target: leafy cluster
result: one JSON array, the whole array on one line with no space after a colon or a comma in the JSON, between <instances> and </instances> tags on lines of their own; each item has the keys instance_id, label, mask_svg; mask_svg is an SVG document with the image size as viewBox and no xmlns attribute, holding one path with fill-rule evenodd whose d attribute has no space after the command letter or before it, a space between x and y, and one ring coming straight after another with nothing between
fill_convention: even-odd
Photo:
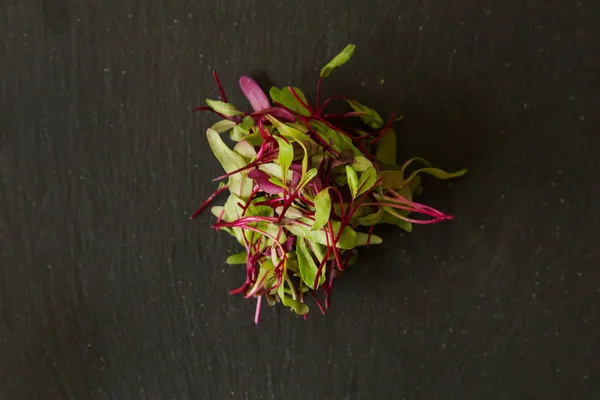
<instances>
[{"instance_id":1,"label":"leafy cluster","mask_svg":"<svg viewBox=\"0 0 600 400\"><path fill-rule=\"evenodd\" d=\"M428 224L453 218L448 215L412 200L422 191L420 174L428 174L443 179L461 176L466 170L449 173L433 167L423 158L413 158L399 166L396 161L396 135L391 125L397 120L394 114L386 121L374 110L344 96L334 96L320 103L320 83L336 68L347 62L354 52L354 45L349 45L321 70L314 107L309 103L301 90L295 87L270 88L270 100L255 81L246 76L240 78L240 87L254 110L250 112L242 112L228 102L216 74L214 75L222 100L206 100L208 106L197 109L212 111L223 118L206 131L209 145L226 173L215 179L221 181L218 190L193 214L194 219L219 193L229 191L229 196L223 205L210 208L218 220L212 227L228 232L246 249L227 258L227 263L245 265L246 279L243 285L231 292L258 299L255 319L257 323L263 297L271 305L279 302L302 315L308 314L307 295L312 296L323 313L324 308L319 298L319 291L325 294L325 308L329 307L332 284L335 277L355 261L357 246L381 243L381 238L372 234L375 224L394 224L410 232L413 224ZM324 110L330 102L338 100L346 102L352 111L340 114L326 114ZM236 144L232 150L223 140L225 134Z\"/></svg>"}]
</instances>

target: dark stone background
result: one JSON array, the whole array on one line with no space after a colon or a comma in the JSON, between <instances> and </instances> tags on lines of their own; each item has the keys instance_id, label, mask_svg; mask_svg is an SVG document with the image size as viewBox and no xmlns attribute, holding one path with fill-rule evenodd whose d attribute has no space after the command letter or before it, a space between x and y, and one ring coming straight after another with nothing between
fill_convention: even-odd
<instances>
[{"instance_id":1,"label":"dark stone background","mask_svg":"<svg viewBox=\"0 0 600 400\"><path fill-rule=\"evenodd\" d=\"M600 239L600 89L599 2L592 0L252 1L135 0L5 0L0 7L1 63L0 216L0 399L57 399L600 399L599 347ZM451 184L429 181L422 200L456 216L453 222L418 228L409 235L393 229L384 230L385 244L363 252L362 262L336 283L332 308L326 317L314 312L307 322L280 308L265 308L260 326L252 324L254 304L227 293L244 279L240 269L224 265L226 255L237 249L228 236L211 231L209 213L193 223L187 217L214 188L209 179L221 171L205 140L204 131L214 118L189 112L207 97L218 97L209 71L216 67L233 102L244 104L237 87L237 76L247 73L280 85L295 83L312 93L320 67L349 42L358 46L351 64L333 74L324 87L325 94L346 93L380 109L384 116L399 110L407 118L400 130L402 157L424 156L445 169L469 167L470 175Z\"/></svg>"}]
</instances>

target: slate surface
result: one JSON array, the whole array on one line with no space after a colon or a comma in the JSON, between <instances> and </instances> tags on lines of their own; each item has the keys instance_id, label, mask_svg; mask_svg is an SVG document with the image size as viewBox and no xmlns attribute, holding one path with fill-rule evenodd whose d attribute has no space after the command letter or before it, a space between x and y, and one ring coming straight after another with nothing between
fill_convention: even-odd
<instances>
[{"instance_id":1,"label":"slate surface","mask_svg":"<svg viewBox=\"0 0 600 400\"><path fill-rule=\"evenodd\" d=\"M0 120L0 397L6 400L45 399L600 399L599 327L600 149L600 56L598 19L600 6L596 1L439 0L409 1L261 1L123 0L119 1L7 0L0 7L2 116ZM456 216L454 222L419 228L409 235L390 229L384 231L385 244L362 253L362 263L337 282L329 315L314 315L306 322L282 309L265 309L260 326L252 324L254 304L226 293L244 279L241 270L223 265L224 258L237 247L227 236L211 232L209 214L192 223L187 216L214 187L208 180L220 172L202 133L213 117L189 112L207 97L218 97L209 72L216 67L232 100L243 105L236 77L249 72L265 83L296 84L311 94L320 66L350 41L358 46L353 60L326 83L324 93L344 93L379 108L385 116L398 110L407 118L400 131L402 157L423 156L446 169L469 167L469 176L452 184L429 182L422 200Z\"/></svg>"}]
</instances>

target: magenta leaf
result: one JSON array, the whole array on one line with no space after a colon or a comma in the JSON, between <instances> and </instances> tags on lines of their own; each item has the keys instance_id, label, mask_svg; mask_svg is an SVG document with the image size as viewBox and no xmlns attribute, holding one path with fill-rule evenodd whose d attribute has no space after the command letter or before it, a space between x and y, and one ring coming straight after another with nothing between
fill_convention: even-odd
<instances>
[{"instance_id":1,"label":"magenta leaf","mask_svg":"<svg viewBox=\"0 0 600 400\"><path fill-rule=\"evenodd\" d=\"M248 76L242 76L239 80L239 84L242 91L250 103L252 107L255 111L260 111L266 109L270 107L270 103L266 95L257 83L253 79Z\"/></svg>"},{"instance_id":2,"label":"magenta leaf","mask_svg":"<svg viewBox=\"0 0 600 400\"><path fill-rule=\"evenodd\" d=\"M271 176L264 172L258 169L253 169L248 175L249 178L255 181L258 186L267 194L278 194L284 191L282 187L270 182Z\"/></svg>"}]
</instances>

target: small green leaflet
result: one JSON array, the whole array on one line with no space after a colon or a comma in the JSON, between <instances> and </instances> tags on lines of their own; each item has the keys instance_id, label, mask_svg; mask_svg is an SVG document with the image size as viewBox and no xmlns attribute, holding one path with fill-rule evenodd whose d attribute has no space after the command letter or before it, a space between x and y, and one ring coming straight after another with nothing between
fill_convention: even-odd
<instances>
[{"instance_id":1,"label":"small green leaflet","mask_svg":"<svg viewBox=\"0 0 600 400\"><path fill-rule=\"evenodd\" d=\"M286 296L283 284L278 287L277 292L284 306L290 307L296 314L301 315L307 314L309 310L307 305L303 303L296 299Z\"/></svg>"},{"instance_id":2,"label":"small green leaflet","mask_svg":"<svg viewBox=\"0 0 600 400\"><path fill-rule=\"evenodd\" d=\"M355 147L350 138L343 134L329 127L321 121L313 120L310 123L310 124L318 134L322 136L325 140L325 142L330 143L334 149L341 152L345 150L351 150L355 156L361 156L362 152Z\"/></svg>"},{"instance_id":3,"label":"small green leaflet","mask_svg":"<svg viewBox=\"0 0 600 400\"><path fill-rule=\"evenodd\" d=\"M403 171L391 170L380 171L381 184L383 189L394 188L394 189L401 188L406 184L404 177Z\"/></svg>"},{"instance_id":4,"label":"small green leaflet","mask_svg":"<svg viewBox=\"0 0 600 400\"><path fill-rule=\"evenodd\" d=\"M243 122L233 127L233 129L230 135L231 140L236 141L240 141L246 137L250 134L250 130L254 125L254 120L251 116L247 116L243 118Z\"/></svg>"},{"instance_id":5,"label":"small green leaflet","mask_svg":"<svg viewBox=\"0 0 600 400\"><path fill-rule=\"evenodd\" d=\"M279 133L283 136L288 138L292 138L296 140L314 143L310 137L303 132L294 127L288 125L283 123L274 117L267 113L266 117L276 128Z\"/></svg>"},{"instance_id":6,"label":"small green leaflet","mask_svg":"<svg viewBox=\"0 0 600 400\"><path fill-rule=\"evenodd\" d=\"M382 118L376 111L353 100L349 100L348 102L355 112L360 112L366 114L360 117L363 122L368 126L375 129L379 129L384 126L384 122Z\"/></svg>"},{"instance_id":7,"label":"small green leaflet","mask_svg":"<svg viewBox=\"0 0 600 400\"><path fill-rule=\"evenodd\" d=\"M269 281L274 278L274 267L272 262L269 258L261 264L258 275L256 279L256 283L251 291L246 295L253 296L257 291L266 286Z\"/></svg>"},{"instance_id":8,"label":"small green leaflet","mask_svg":"<svg viewBox=\"0 0 600 400\"><path fill-rule=\"evenodd\" d=\"M383 208L378 206L377 210L369 214L358 217L355 220L357 224L364 226L372 226L377 224L382 219L384 212Z\"/></svg>"},{"instance_id":9,"label":"small green leaflet","mask_svg":"<svg viewBox=\"0 0 600 400\"><path fill-rule=\"evenodd\" d=\"M273 184L285 189L286 187L286 186L279 178L275 177L271 177L269 180L270 183L274 183Z\"/></svg>"},{"instance_id":10,"label":"small green leaflet","mask_svg":"<svg viewBox=\"0 0 600 400\"><path fill-rule=\"evenodd\" d=\"M371 234L369 239L369 234L358 232L357 235L357 246L364 246L368 244L370 245L373 244L380 244L383 242L382 238L376 235Z\"/></svg>"},{"instance_id":11,"label":"small green leaflet","mask_svg":"<svg viewBox=\"0 0 600 400\"><path fill-rule=\"evenodd\" d=\"M277 177L278 178L282 176L282 170L281 166L273 163L266 163L268 164L263 164L259 166L259 169L265 172L271 176L273 177ZM292 178L292 171L288 171L287 176L287 180L291 180Z\"/></svg>"},{"instance_id":12,"label":"small green leaflet","mask_svg":"<svg viewBox=\"0 0 600 400\"><path fill-rule=\"evenodd\" d=\"M346 168L346 172L348 184L353 200L357 197L359 187L357 174L356 172L351 166L347 165Z\"/></svg>"},{"instance_id":13,"label":"small green leaflet","mask_svg":"<svg viewBox=\"0 0 600 400\"><path fill-rule=\"evenodd\" d=\"M411 164L415 162L419 162L423 164L427 167L431 167L432 166L430 162L423 158L419 157L415 157L406 161L400 169L403 177L404 175L406 170Z\"/></svg>"},{"instance_id":14,"label":"small green leaflet","mask_svg":"<svg viewBox=\"0 0 600 400\"><path fill-rule=\"evenodd\" d=\"M245 158L249 160L252 160L257 154L257 153L254 147L248 141L242 140L235 145L233 150L244 157Z\"/></svg>"},{"instance_id":15,"label":"small green leaflet","mask_svg":"<svg viewBox=\"0 0 600 400\"><path fill-rule=\"evenodd\" d=\"M339 67L346 63L352 56L355 49L355 44L349 44L337 55L328 63L323 67L320 74L320 79L328 77L333 70L334 69Z\"/></svg>"},{"instance_id":16,"label":"small green leaflet","mask_svg":"<svg viewBox=\"0 0 600 400\"><path fill-rule=\"evenodd\" d=\"M458 177L462 176L467 173L467 169L463 169L456 171L452 173L447 172L438 168L428 167L430 168L424 168L413 171L411 175L407 178L405 183L411 182L419 173L423 173L434 176L439 179L449 179Z\"/></svg>"},{"instance_id":17,"label":"small green leaflet","mask_svg":"<svg viewBox=\"0 0 600 400\"><path fill-rule=\"evenodd\" d=\"M285 217L291 219L298 219L304 217L304 214L298 209L294 207L288 207L285 213ZM276 213L280 215L283 211L283 206L278 206L275 210Z\"/></svg>"},{"instance_id":18,"label":"small green leaflet","mask_svg":"<svg viewBox=\"0 0 600 400\"><path fill-rule=\"evenodd\" d=\"M245 251L243 252L237 253L229 256L226 260L226 263L232 265L242 264L246 264L247 257L247 253Z\"/></svg>"},{"instance_id":19,"label":"small green leaflet","mask_svg":"<svg viewBox=\"0 0 600 400\"><path fill-rule=\"evenodd\" d=\"M285 225L287 230L294 235L305 238L312 242L324 245L330 244L330 240L328 240L325 230L323 229L316 231L311 230L308 226L293 224L291 225ZM337 248L349 250L357 246L357 233L349 226L345 226L345 227L336 246ZM339 232L341 225L339 221L331 221L335 237Z\"/></svg>"},{"instance_id":20,"label":"small green leaflet","mask_svg":"<svg viewBox=\"0 0 600 400\"><path fill-rule=\"evenodd\" d=\"M279 103L291 110L305 116L310 116L311 112L299 101L296 98L291 91L289 87L285 87L280 89L279 96ZM304 104L308 105L308 102L303 92L297 87L292 87L297 96L301 99Z\"/></svg>"},{"instance_id":21,"label":"small green leaflet","mask_svg":"<svg viewBox=\"0 0 600 400\"><path fill-rule=\"evenodd\" d=\"M362 172L358 181L358 188L356 196L358 196L372 188L375 184L377 180L377 172L374 167L370 167L370 168L363 172Z\"/></svg>"},{"instance_id":22,"label":"small green leaflet","mask_svg":"<svg viewBox=\"0 0 600 400\"><path fill-rule=\"evenodd\" d=\"M207 138L212 151L219 162L227 173L240 169L247 165L247 163L243 156L232 150L225 144L219 134L214 130L210 128L207 131ZM247 198L251 193L253 184L243 171L229 177L229 191L243 198Z\"/></svg>"},{"instance_id":23,"label":"small green leaflet","mask_svg":"<svg viewBox=\"0 0 600 400\"><path fill-rule=\"evenodd\" d=\"M402 219L399 219L396 224L399 227L403 229L407 232L412 232L412 223Z\"/></svg>"},{"instance_id":24,"label":"small green leaflet","mask_svg":"<svg viewBox=\"0 0 600 400\"><path fill-rule=\"evenodd\" d=\"M331 198L329 192L329 188L325 188L318 193L315 197L314 201L315 209L315 221L312 226L312 230L318 230L325 226L329 220L331 209Z\"/></svg>"},{"instance_id":25,"label":"small green leaflet","mask_svg":"<svg viewBox=\"0 0 600 400\"><path fill-rule=\"evenodd\" d=\"M281 89L273 86L273 87L270 88L269 94L273 102L280 103L280 93Z\"/></svg>"},{"instance_id":26,"label":"small green leaflet","mask_svg":"<svg viewBox=\"0 0 600 400\"><path fill-rule=\"evenodd\" d=\"M282 123L275 118L270 115L265 116L274 124L280 134L285 137L293 140L297 142L303 148L304 154L302 161L302 174L304 175L308 168L308 151L305 142L312 146L317 144L308 136L304 133L294 128Z\"/></svg>"},{"instance_id":27,"label":"small green leaflet","mask_svg":"<svg viewBox=\"0 0 600 400\"><path fill-rule=\"evenodd\" d=\"M206 104L210 107L215 111L225 116L231 117L240 115L244 114L238 110L231 104L216 100L206 99Z\"/></svg>"},{"instance_id":28,"label":"small green leaflet","mask_svg":"<svg viewBox=\"0 0 600 400\"><path fill-rule=\"evenodd\" d=\"M318 267L306 243L306 239L300 237L297 242L297 250L296 252L298 260L300 274L304 283L311 289L317 289L314 285L317 275L318 271ZM324 274L325 270L323 267L322 271L322 275L319 280L318 284L322 283L324 279Z\"/></svg>"},{"instance_id":29,"label":"small green leaflet","mask_svg":"<svg viewBox=\"0 0 600 400\"><path fill-rule=\"evenodd\" d=\"M361 172L365 171L368 169L373 167L373 166L372 162L367 159L366 157L362 156L355 156L353 161L350 165L356 170L354 171Z\"/></svg>"},{"instance_id":30,"label":"small green leaflet","mask_svg":"<svg viewBox=\"0 0 600 400\"><path fill-rule=\"evenodd\" d=\"M231 193L224 205L225 212L222 217L223 221L231 222L241 217L242 210L238 204L240 203L243 204L244 202L237 196L233 193ZM235 228L231 228L234 235L240 244L244 245L244 239L243 232L241 228L233 227Z\"/></svg>"},{"instance_id":31,"label":"small green leaflet","mask_svg":"<svg viewBox=\"0 0 600 400\"><path fill-rule=\"evenodd\" d=\"M279 136L274 136L279 145L278 160L280 166L282 170L281 179L284 184L286 183L288 171L293 160L294 154L293 147L290 142L283 138Z\"/></svg>"},{"instance_id":32,"label":"small green leaflet","mask_svg":"<svg viewBox=\"0 0 600 400\"><path fill-rule=\"evenodd\" d=\"M317 172L316 168L312 168L306 172L302 177L298 185L298 190L302 189L305 185L309 183L316 176L318 172Z\"/></svg>"},{"instance_id":33,"label":"small green leaflet","mask_svg":"<svg viewBox=\"0 0 600 400\"><path fill-rule=\"evenodd\" d=\"M397 145L396 134L394 130L390 128L386 132L376 146L375 158L380 161L390 164L396 164L397 160Z\"/></svg>"},{"instance_id":34,"label":"small green leaflet","mask_svg":"<svg viewBox=\"0 0 600 400\"><path fill-rule=\"evenodd\" d=\"M210 127L219 133L222 133L228 131L233 128L237 125L236 122L229 120L222 120L212 125L214 126Z\"/></svg>"},{"instance_id":35,"label":"small green leaflet","mask_svg":"<svg viewBox=\"0 0 600 400\"><path fill-rule=\"evenodd\" d=\"M244 167L247 163L242 156L229 148L223 141L218 133L213 129L209 128L206 132L209 144L215 156L227 173L231 172Z\"/></svg>"}]
</instances>

